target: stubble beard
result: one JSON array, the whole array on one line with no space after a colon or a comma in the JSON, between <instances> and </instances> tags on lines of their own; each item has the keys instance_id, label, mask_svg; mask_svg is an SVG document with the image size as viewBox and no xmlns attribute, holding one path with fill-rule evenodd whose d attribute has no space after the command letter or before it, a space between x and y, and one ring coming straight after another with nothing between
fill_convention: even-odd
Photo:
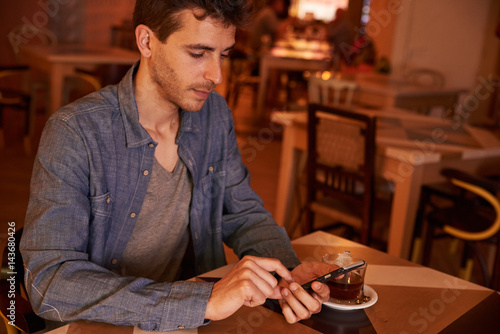
<instances>
[{"instance_id":1,"label":"stubble beard","mask_svg":"<svg viewBox=\"0 0 500 334\"><path fill-rule=\"evenodd\" d=\"M152 77L157 86L160 95L179 108L191 112L196 112L201 110L206 100L204 99L199 99L186 97L187 94L194 94L192 90L211 91L215 88L215 84L211 83L199 84L194 84L184 88L180 85L181 81L178 74L170 67L166 61L162 61L160 65L158 62L153 63L152 70Z\"/></svg>"}]
</instances>

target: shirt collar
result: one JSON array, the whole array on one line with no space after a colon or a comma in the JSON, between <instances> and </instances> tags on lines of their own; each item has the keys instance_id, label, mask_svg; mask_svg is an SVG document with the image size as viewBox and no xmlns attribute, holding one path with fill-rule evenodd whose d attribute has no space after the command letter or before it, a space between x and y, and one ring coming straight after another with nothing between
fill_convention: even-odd
<instances>
[{"instance_id":1,"label":"shirt collar","mask_svg":"<svg viewBox=\"0 0 500 334\"><path fill-rule=\"evenodd\" d=\"M139 62L136 62L123 78L118 85L118 97L120 113L121 113L124 124L126 140L126 146L130 148L137 147L147 144L153 141L151 137L139 122L139 117L137 105L135 99L133 85L133 81L139 67ZM200 124L196 120L199 112L188 112L184 110L181 110L181 125L178 137L180 139L182 132L198 132ZM206 108L207 103L205 103L202 110Z\"/></svg>"}]
</instances>

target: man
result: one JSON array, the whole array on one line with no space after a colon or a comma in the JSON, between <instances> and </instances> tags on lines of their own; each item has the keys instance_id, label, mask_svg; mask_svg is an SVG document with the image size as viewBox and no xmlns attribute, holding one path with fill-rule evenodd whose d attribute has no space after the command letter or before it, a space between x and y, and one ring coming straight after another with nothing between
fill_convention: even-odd
<instances>
[{"instance_id":1,"label":"man","mask_svg":"<svg viewBox=\"0 0 500 334\"><path fill-rule=\"evenodd\" d=\"M62 322L82 319L137 326L145 330L167 331L182 328L195 328L210 321L227 318L243 305L254 306L263 304L267 298L279 299L286 318L291 324L319 311L329 292L327 285L314 283L312 293L305 292L298 284L325 269L321 263L300 264L283 229L277 226L249 185L249 176L238 151L231 113L222 97L212 90L222 79L221 66L235 42L234 35L237 23L244 22L249 12L249 4L244 2L196 0L137 0L134 15L136 38L141 57L119 84L105 88L61 109L46 123L33 171L31 194L21 248L26 267L26 288L35 311L44 318ZM230 246L241 259L230 272L215 284L179 280L225 265L223 242ZM279 275L285 282L280 286L272 273ZM288 270L297 266L293 276Z\"/></svg>"},{"instance_id":2,"label":"man","mask_svg":"<svg viewBox=\"0 0 500 334\"><path fill-rule=\"evenodd\" d=\"M271 47L278 37L284 34L288 26L292 24L291 19L288 19L288 10L289 4L284 0L268 0L266 6L259 11L253 24L250 45L255 55L257 55L261 52L263 47L267 48Z\"/></svg>"},{"instance_id":3,"label":"man","mask_svg":"<svg viewBox=\"0 0 500 334\"><path fill-rule=\"evenodd\" d=\"M334 19L329 24L327 28L327 37L330 44L334 46L334 50L333 53L335 65L338 71L340 68L340 62L343 61L350 63L351 49L355 41L354 28L351 23L347 14L348 14L346 10L342 8L337 8Z\"/></svg>"}]
</instances>

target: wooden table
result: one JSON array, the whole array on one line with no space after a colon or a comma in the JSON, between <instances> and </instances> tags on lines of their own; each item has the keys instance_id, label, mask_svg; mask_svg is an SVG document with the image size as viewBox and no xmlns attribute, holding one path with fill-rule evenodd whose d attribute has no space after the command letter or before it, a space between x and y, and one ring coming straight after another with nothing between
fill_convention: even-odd
<instances>
[{"instance_id":1,"label":"wooden table","mask_svg":"<svg viewBox=\"0 0 500 334\"><path fill-rule=\"evenodd\" d=\"M341 75L341 78L354 81L359 85L355 98L362 105L375 107L383 109L388 108L402 108L416 110L423 108L428 108L434 106L444 107L446 109L455 109L459 100L460 95L466 91L464 89L453 87L424 87L410 84L401 78L396 78L386 75L375 73L362 73L358 74L349 74Z\"/></svg>"},{"instance_id":2,"label":"wooden table","mask_svg":"<svg viewBox=\"0 0 500 334\"><path fill-rule=\"evenodd\" d=\"M352 255L364 259L368 264L365 283L375 291L378 298L377 302L368 308L345 311L323 306L323 310L309 319L293 325L287 324L276 304L267 303L267 307L262 306L253 308L244 307L227 319L194 329L178 331L174 333L287 333L291 334L328 333L439 333L495 333L500 327L500 319L497 314L500 307L500 295L494 291L426 267L415 264L324 232L316 232L291 242L301 261L320 261L322 256L327 253L336 253L350 250ZM147 333L133 327L122 327L86 322L76 322L48 333L52 334L76 334L97 333L138 334ZM201 276L203 277L221 277L233 266L229 265Z\"/></svg>"},{"instance_id":3,"label":"wooden table","mask_svg":"<svg viewBox=\"0 0 500 334\"><path fill-rule=\"evenodd\" d=\"M415 114L400 109L380 110L357 109L358 111L378 116L377 129L377 152L376 169L378 174L394 184L394 191L388 240L388 254L404 258L409 256L421 186L425 184L444 180L439 171L444 167L456 168L471 172L479 171L486 172L497 172L500 165L500 141L488 131L468 126L461 126L456 122ZM301 152L307 151L307 112L273 112L271 120L283 126L283 136L276 204L274 217L280 226L286 226L291 223L292 207L294 196L294 187L297 170L297 163Z\"/></svg>"},{"instance_id":4,"label":"wooden table","mask_svg":"<svg viewBox=\"0 0 500 334\"><path fill-rule=\"evenodd\" d=\"M264 54L260 59L259 72L260 76L257 99L257 118L262 120L265 115L265 105L268 92L270 75L273 70L306 71L320 71L327 70L331 63L331 48L326 42L314 41L309 41L296 39L285 41L280 41L272 48L268 54Z\"/></svg>"},{"instance_id":5,"label":"wooden table","mask_svg":"<svg viewBox=\"0 0 500 334\"><path fill-rule=\"evenodd\" d=\"M340 73L339 79L354 81L359 85L355 98L360 104L380 108L403 108L415 110L426 109L431 106L438 106L447 109L455 110L461 94L466 93L463 88L445 86L441 88L431 87L424 87L410 84L403 79L376 73L370 72L368 73ZM283 41L271 49L270 53L262 56L260 62L260 77L257 101L257 117L261 120L265 115L265 104L269 88L270 73L274 70L309 71L327 71L332 65L332 49L326 44L318 42L312 45L299 40L288 42Z\"/></svg>"},{"instance_id":6,"label":"wooden table","mask_svg":"<svg viewBox=\"0 0 500 334\"><path fill-rule=\"evenodd\" d=\"M50 83L50 101L49 112L54 112L62 106L64 78L73 74L77 66L83 66L103 64L127 64L131 65L138 61L140 57L139 53L125 49L101 46L65 45L52 46L42 45L25 45L20 47L21 57L23 61L30 65L34 72L39 71L49 75Z\"/></svg>"}]
</instances>

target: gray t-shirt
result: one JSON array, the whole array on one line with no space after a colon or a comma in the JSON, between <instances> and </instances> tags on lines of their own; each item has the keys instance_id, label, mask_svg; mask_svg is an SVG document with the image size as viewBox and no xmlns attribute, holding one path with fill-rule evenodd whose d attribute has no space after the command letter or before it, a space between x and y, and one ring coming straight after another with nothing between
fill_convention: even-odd
<instances>
[{"instance_id":1,"label":"gray t-shirt","mask_svg":"<svg viewBox=\"0 0 500 334\"><path fill-rule=\"evenodd\" d=\"M189 211L192 194L192 182L185 165L179 158L175 170L171 173L164 169L155 158L152 173L145 199L131 237L123 255L120 267L120 273L125 276L132 276L149 278L159 282L174 282L178 277L182 260L189 242Z\"/></svg>"}]
</instances>

